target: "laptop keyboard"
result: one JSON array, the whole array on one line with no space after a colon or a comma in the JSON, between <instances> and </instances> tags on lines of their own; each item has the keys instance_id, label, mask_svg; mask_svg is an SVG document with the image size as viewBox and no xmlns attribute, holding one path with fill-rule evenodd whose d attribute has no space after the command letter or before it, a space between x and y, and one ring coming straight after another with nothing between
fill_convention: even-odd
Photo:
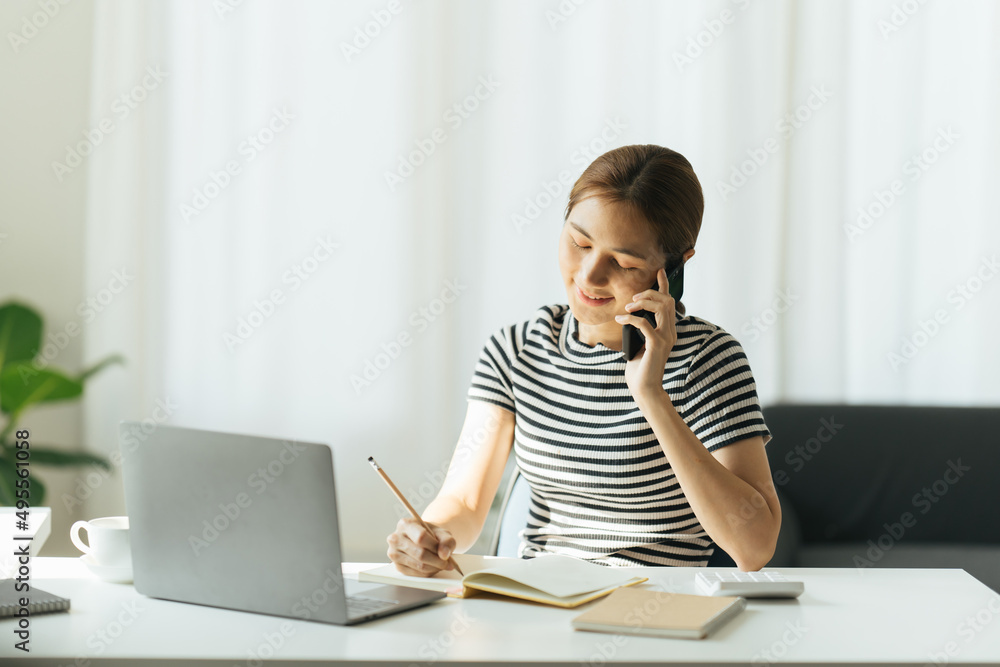
<instances>
[{"instance_id":1,"label":"laptop keyboard","mask_svg":"<svg viewBox=\"0 0 1000 667\"><path fill-rule=\"evenodd\" d=\"M400 604L395 600L387 600L379 598L374 598L361 595L350 595L346 597L348 616L353 617L375 613Z\"/></svg>"}]
</instances>

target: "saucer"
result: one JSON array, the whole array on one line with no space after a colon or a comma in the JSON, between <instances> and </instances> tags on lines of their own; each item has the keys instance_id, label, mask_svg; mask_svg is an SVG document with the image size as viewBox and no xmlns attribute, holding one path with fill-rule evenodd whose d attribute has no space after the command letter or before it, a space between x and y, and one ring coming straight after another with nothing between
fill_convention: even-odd
<instances>
[{"instance_id":1,"label":"saucer","mask_svg":"<svg viewBox=\"0 0 1000 667\"><path fill-rule=\"evenodd\" d=\"M114 583L132 583L133 577L132 569L130 566L120 567L114 567L104 566L97 563L90 554L85 554L79 558L86 566L90 572L100 579L107 582Z\"/></svg>"}]
</instances>

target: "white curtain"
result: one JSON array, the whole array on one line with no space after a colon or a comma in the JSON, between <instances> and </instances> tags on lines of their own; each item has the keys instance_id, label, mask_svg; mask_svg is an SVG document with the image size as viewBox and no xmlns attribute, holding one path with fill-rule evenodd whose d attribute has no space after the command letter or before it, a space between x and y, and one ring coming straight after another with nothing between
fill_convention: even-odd
<instances>
[{"instance_id":1,"label":"white curtain","mask_svg":"<svg viewBox=\"0 0 1000 667\"><path fill-rule=\"evenodd\" d=\"M113 452L120 419L151 419L184 426L330 442L334 448L345 558L380 561L399 513L395 501L365 463L372 454L420 509L435 495L461 426L472 367L487 336L501 325L524 319L540 305L567 301L557 272L556 244L569 187L596 154L632 142L666 145L690 158L707 198L704 224L685 280L687 312L718 324L742 340L764 401L994 405L1000 397L995 332L1000 325L996 196L1000 70L1000 13L995 3L843 2L458 2L145 2L97 0L91 125L112 113L114 101L126 94L130 111L88 163L87 293L92 293L124 266L136 279L87 331L87 359L121 351L130 365L87 390L87 443L95 451ZM95 516L123 511L119 483L96 489L84 514Z\"/></svg>"}]
</instances>

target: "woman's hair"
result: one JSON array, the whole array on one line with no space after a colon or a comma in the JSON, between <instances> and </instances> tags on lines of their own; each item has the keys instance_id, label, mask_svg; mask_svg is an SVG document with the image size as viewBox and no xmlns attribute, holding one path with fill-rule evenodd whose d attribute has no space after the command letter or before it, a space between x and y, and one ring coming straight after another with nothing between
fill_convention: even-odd
<instances>
[{"instance_id":1,"label":"woman's hair","mask_svg":"<svg viewBox=\"0 0 1000 667\"><path fill-rule=\"evenodd\" d=\"M570 193L564 219L567 219L574 206L588 197L596 197L605 202L622 204L650 224L662 252L668 255L677 255L694 247L700 229L704 207L704 199L700 183L689 162L683 155L667 148L649 144L625 146L606 152L591 163L577 180ZM679 300L675 309L683 315L686 309Z\"/></svg>"}]
</instances>

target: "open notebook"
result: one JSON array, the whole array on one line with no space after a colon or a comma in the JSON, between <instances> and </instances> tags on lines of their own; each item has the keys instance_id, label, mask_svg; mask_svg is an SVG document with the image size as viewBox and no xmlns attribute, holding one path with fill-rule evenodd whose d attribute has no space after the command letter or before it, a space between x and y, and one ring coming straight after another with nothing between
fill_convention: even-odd
<instances>
[{"instance_id":1,"label":"open notebook","mask_svg":"<svg viewBox=\"0 0 1000 667\"><path fill-rule=\"evenodd\" d=\"M478 590L563 607L574 607L608 594L621 586L630 586L647 581L647 577L636 576L628 569L607 567L572 557L550 554L527 559L461 554L452 555L465 574L464 578L453 570L441 571L431 577L410 576L399 572L393 563L357 573L359 581L394 584L444 592L451 597L468 597Z\"/></svg>"}]
</instances>

